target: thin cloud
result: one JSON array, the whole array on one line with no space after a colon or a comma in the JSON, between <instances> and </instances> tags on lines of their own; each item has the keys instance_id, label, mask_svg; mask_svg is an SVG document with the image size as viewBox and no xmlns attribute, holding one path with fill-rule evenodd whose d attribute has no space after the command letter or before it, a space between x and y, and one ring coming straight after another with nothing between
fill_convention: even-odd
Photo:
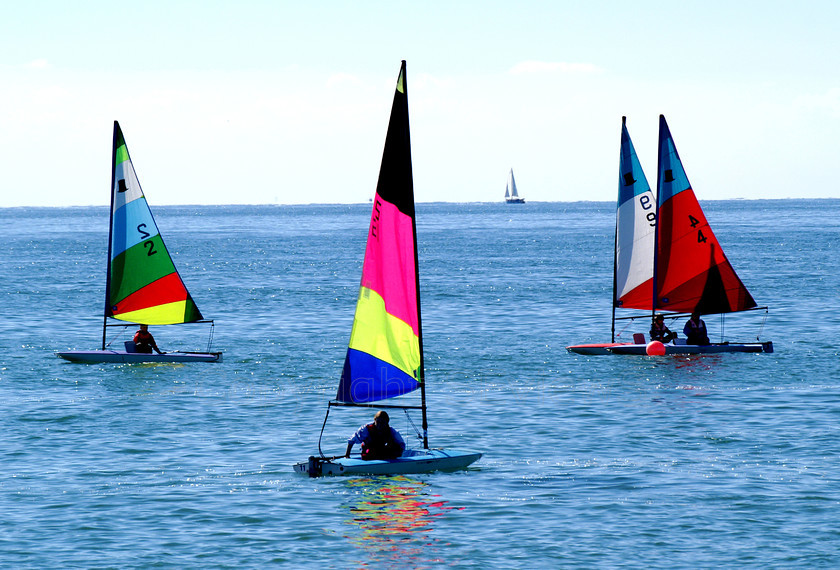
<instances>
[{"instance_id":1,"label":"thin cloud","mask_svg":"<svg viewBox=\"0 0 840 570\"><path fill-rule=\"evenodd\" d=\"M52 67L48 60L44 59L37 59L24 63L4 64L0 64L0 69L10 71L14 71L36 69L46 69Z\"/></svg>"},{"instance_id":2,"label":"thin cloud","mask_svg":"<svg viewBox=\"0 0 840 570\"><path fill-rule=\"evenodd\" d=\"M31 69L44 69L50 67L49 62L45 59L36 59L25 64L23 67Z\"/></svg>"},{"instance_id":3,"label":"thin cloud","mask_svg":"<svg viewBox=\"0 0 840 570\"><path fill-rule=\"evenodd\" d=\"M533 61L518 62L510 71L511 74L562 73L600 73L602 69L592 64L586 63L552 62Z\"/></svg>"},{"instance_id":4,"label":"thin cloud","mask_svg":"<svg viewBox=\"0 0 840 570\"><path fill-rule=\"evenodd\" d=\"M362 84L361 79L355 75L344 73L337 73L332 75L327 79L326 86L329 88L350 84L351 85L358 85Z\"/></svg>"},{"instance_id":5,"label":"thin cloud","mask_svg":"<svg viewBox=\"0 0 840 570\"><path fill-rule=\"evenodd\" d=\"M825 112L833 117L840 117L840 88L832 88L823 93L805 95L797 98L796 102L796 107L803 110L810 111Z\"/></svg>"}]
</instances>

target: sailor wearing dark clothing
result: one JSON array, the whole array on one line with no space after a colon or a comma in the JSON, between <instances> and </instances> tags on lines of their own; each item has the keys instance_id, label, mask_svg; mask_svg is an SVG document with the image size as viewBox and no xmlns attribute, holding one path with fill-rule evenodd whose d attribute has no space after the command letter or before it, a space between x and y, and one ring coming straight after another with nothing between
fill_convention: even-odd
<instances>
[{"instance_id":1,"label":"sailor wearing dark clothing","mask_svg":"<svg viewBox=\"0 0 840 570\"><path fill-rule=\"evenodd\" d=\"M706 345L710 344L705 323L700 317L699 313L696 311L691 314L691 318L687 321L683 331L687 338L687 344L692 345Z\"/></svg>"},{"instance_id":2,"label":"sailor wearing dark clothing","mask_svg":"<svg viewBox=\"0 0 840 570\"><path fill-rule=\"evenodd\" d=\"M365 460L384 459L393 459L401 456L405 449L406 445L402 437L397 430L389 426L389 417L386 411L378 411L374 417L374 422L361 427L348 441L345 457L350 457L350 453L354 444L358 443L362 445L361 457Z\"/></svg>"},{"instance_id":3,"label":"sailor wearing dark clothing","mask_svg":"<svg viewBox=\"0 0 840 570\"><path fill-rule=\"evenodd\" d=\"M664 323L664 319L663 315L656 315L653 320L650 331L650 341L657 340L665 343L677 338L677 334L669 330L668 328Z\"/></svg>"}]
</instances>

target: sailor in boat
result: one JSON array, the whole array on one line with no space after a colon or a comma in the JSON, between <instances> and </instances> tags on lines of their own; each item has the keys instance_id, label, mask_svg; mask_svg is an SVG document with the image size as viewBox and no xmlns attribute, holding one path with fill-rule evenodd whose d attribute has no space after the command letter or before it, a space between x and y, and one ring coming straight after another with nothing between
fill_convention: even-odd
<instances>
[{"instance_id":1,"label":"sailor in boat","mask_svg":"<svg viewBox=\"0 0 840 570\"><path fill-rule=\"evenodd\" d=\"M135 352L140 353L151 354L153 350L159 354L165 354L164 352L160 351L156 343L152 334L148 330L148 325L141 324L133 339L135 346Z\"/></svg>"},{"instance_id":2,"label":"sailor in boat","mask_svg":"<svg viewBox=\"0 0 840 570\"><path fill-rule=\"evenodd\" d=\"M705 323L700 317L699 312L695 310L691 315L684 328L683 331L687 338L686 343L690 345L709 345L710 343Z\"/></svg>"},{"instance_id":3,"label":"sailor in boat","mask_svg":"<svg viewBox=\"0 0 840 570\"><path fill-rule=\"evenodd\" d=\"M361 459L366 460L381 460L394 459L401 456L405 449L406 445L400 433L395 429L389 426L389 417L387 412L380 410L375 415L372 423L362 426L348 441L345 457L349 458L352 447L357 443L361 443Z\"/></svg>"},{"instance_id":4,"label":"sailor in boat","mask_svg":"<svg viewBox=\"0 0 840 570\"><path fill-rule=\"evenodd\" d=\"M654 317L650 330L650 340L652 341L656 340L665 343L670 342L678 337L677 333L672 332L665 324L663 315L659 314Z\"/></svg>"}]
</instances>

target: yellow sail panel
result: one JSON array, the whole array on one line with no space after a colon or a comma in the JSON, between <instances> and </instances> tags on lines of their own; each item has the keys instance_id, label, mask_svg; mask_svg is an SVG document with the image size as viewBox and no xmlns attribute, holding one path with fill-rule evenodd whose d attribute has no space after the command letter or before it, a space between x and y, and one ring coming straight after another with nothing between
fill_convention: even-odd
<instances>
[{"instance_id":1,"label":"yellow sail panel","mask_svg":"<svg viewBox=\"0 0 840 570\"><path fill-rule=\"evenodd\" d=\"M387 313L383 298L373 290L361 286L350 342L349 348L363 352L394 366L413 377L420 364L419 339L409 324Z\"/></svg>"},{"instance_id":2,"label":"yellow sail panel","mask_svg":"<svg viewBox=\"0 0 840 570\"><path fill-rule=\"evenodd\" d=\"M114 315L113 318L138 323L152 325L156 325L179 324L184 322L184 317L187 305L187 301L177 301L142 309Z\"/></svg>"}]
</instances>

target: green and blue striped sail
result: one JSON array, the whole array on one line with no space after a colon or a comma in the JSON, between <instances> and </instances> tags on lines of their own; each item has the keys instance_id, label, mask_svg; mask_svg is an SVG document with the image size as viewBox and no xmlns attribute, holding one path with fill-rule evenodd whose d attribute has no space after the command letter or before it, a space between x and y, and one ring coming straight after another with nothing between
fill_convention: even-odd
<instances>
[{"instance_id":1,"label":"green and blue striped sail","mask_svg":"<svg viewBox=\"0 0 840 570\"><path fill-rule=\"evenodd\" d=\"M137 177L119 123L114 122L111 230L110 234L107 297L104 315L121 320L152 325L174 324L198 321L204 319L185 286L162 239Z\"/></svg>"},{"instance_id":2,"label":"green and blue striped sail","mask_svg":"<svg viewBox=\"0 0 840 570\"><path fill-rule=\"evenodd\" d=\"M422 382L422 349L417 267L416 233L405 64L403 60L394 97L369 229L359 294L350 341L336 400L347 403L362 403L378 401L408 393L420 387Z\"/></svg>"}]
</instances>

